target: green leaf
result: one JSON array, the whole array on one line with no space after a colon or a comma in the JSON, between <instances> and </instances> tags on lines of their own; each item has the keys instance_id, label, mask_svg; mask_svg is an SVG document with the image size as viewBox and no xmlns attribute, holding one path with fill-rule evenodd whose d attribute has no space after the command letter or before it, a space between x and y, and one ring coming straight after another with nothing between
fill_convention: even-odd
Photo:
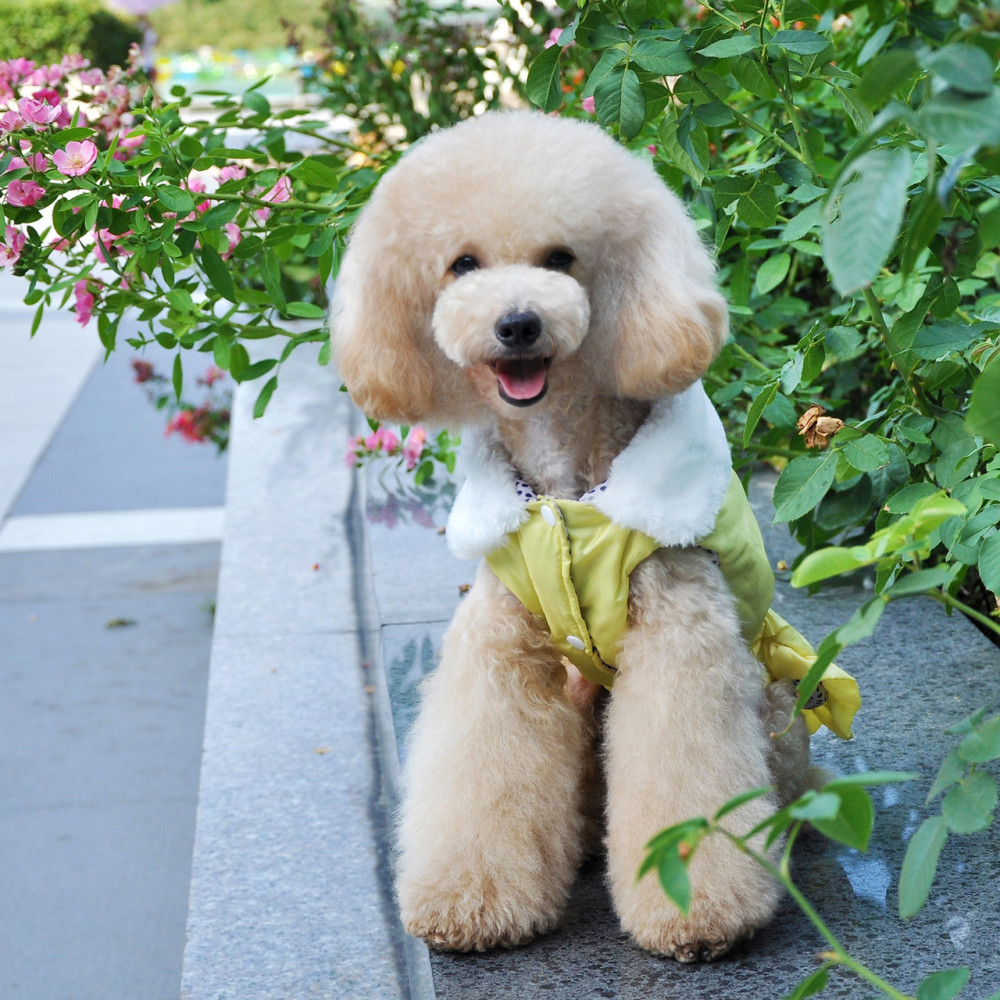
<instances>
[{"instance_id":1,"label":"green leaf","mask_svg":"<svg viewBox=\"0 0 1000 1000\"><path fill-rule=\"evenodd\" d=\"M926 976L917 987L916 1000L951 1000L964 989L970 978L971 970L967 966L945 970L932 973Z\"/></svg>"},{"instance_id":2,"label":"green leaf","mask_svg":"<svg viewBox=\"0 0 1000 1000\"><path fill-rule=\"evenodd\" d=\"M776 86L756 58L749 56L744 56L731 59L728 65L730 72L740 86L749 93L756 97L770 100L776 97L778 92Z\"/></svg>"},{"instance_id":3,"label":"green leaf","mask_svg":"<svg viewBox=\"0 0 1000 1000\"><path fill-rule=\"evenodd\" d=\"M940 78L949 86L966 94L982 96L991 93L993 86L993 65L986 52L974 45L962 44L951 44L929 53L922 58L923 66Z\"/></svg>"},{"instance_id":4,"label":"green leaf","mask_svg":"<svg viewBox=\"0 0 1000 1000\"><path fill-rule=\"evenodd\" d=\"M272 112L270 103L263 93L255 90L243 94L243 105L257 114L264 115L268 115Z\"/></svg>"},{"instance_id":5,"label":"green leaf","mask_svg":"<svg viewBox=\"0 0 1000 1000\"><path fill-rule=\"evenodd\" d=\"M798 55L814 55L825 51L831 44L829 40L815 32L808 30L781 30L775 34L770 43Z\"/></svg>"},{"instance_id":6,"label":"green leaf","mask_svg":"<svg viewBox=\"0 0 1000 1000\"><path fill-rule=\"evenodd\" d=\"M225 201L211 207L201 215L201 220L208 229L217 229L232 221L239 212L240 204L235 201Z\"/></svg>"},{"instance_id":7,"label":"green leaf","mask_svg":"<svg viewBox=\"0 0 1000 1000\"><path fill-rule=\"evenodd\" d=\"M597 86L594 93L596 110L600 123L605 125L617 122L623 139L631 139L639 133L645 121L646 103L645 96L638 78L633 70L618 68Z\"/></svg>"},{"instance_id":8,"label":"green leaf","mask_svg":"<svg viewBox=\"0 0 1000 1000\"><path fill-rule=\"evenodd\" d=\"M848 548L831 546L809 553L794 569L790 580L794 587L805 587L835 576L854 571L875 561L867 552L858 552L856 548Z\"/></svg>"},{"instance_id":9,"label":"green leaf","mask_svg":"<svg viewBox=\"0 0 1000 1000\"><path fill-rule=\"evenodd\" d=\"M231 346L230 353L230 372L236 381L242 381L243 374L248 368L250 363L248 353L246 348L243 344L236 342Z\"/></svg>"},{"instance_id":10,"label":"green leaf","mask_svg":"<svg viewBox=\"0 0 1000 1000\"><path fill-rule=\"evenodd\" d=\"M181 398L183 386L183 374L181 356L179 352L174 357L172 372L172 384L174 391L176 400L179 402Z\"/></svg>"},{"instance_id":11,"label":"green leaf","mask_svg":"<svg viewBox=\"0 0 1000 1000\"><path fill-rule=\"evenodd\" d=\"M967 735L958 747L958 756L967 763L984 763L1000 758L1000 716L995 716L980 724L973 733Z\"/></svg>"},{"instance_id":12,"label":"green leaf","mask_svg":"<svg viewBox=\"0 0 1000 1000\"><path fill-rule=\"evenodd\" d=\"M693 65L681 41L671 41L655 39L641 39L632 48L631 57L643 70L664 76L673 76L682 74L692 69Z\"/></svg>"},{"instance_id":13,"label":"green leaf","mask_svg":"<svg viewBox=\"0 0 1000 1000\"><path fill-rule=\"evenodd\" d=\"M777 198L774 188L764 180L759 180L750 191L740 198L737 204L737 215L749 226L757 228L766 228L774 225L777 219Z\"/></svg>"},{"instance_id":14,"label":"green leaf","mask_svg":"<svg viewBox=\"0 0 1000 1000\"><path fill-rule=\"evenodd\" d=\"M314 303L298 302L288 302L284 312L288 315L293 317L309 319L322 319L325 314L324 309L320 306Z\"/></svg>"},{"instance_id":15,"label":"green leaf","mask_svg":"<svg viewBox=\"0 0 1000 1000\"><path fill-rule=\"evenodd\" d=\"M916 57L909 49L897 48L888 51L874 59L862 75L858 88L858 96L871 107L875 107L884 102L919 73L920 67Z\"/></svg>"},{"instance_id":16,"label":"green leaf","mask_svg":"<svg viewBox=\"0 0 1000 1000\"><path fill-rule=\"evenodd\" d=\"M761 43L750 33L740 33L718 40L699 50L698 55L714 59L745 55L761 48Z\"/></svg>"},{"instance_id":17,"label":"green leaf","mask_svg":"<svg viewBox=\"0 0 1000 1000\"><path fill-rule=\"evenodd\" d=\"M874 808L869 795L862 787L848 785L835 789L840 801L840 808L835 816L828 818L817 817L810 820L811 824L825 836L838 842L862 851L866 851L871 836L874 820ZM832 784L825 787L824 793L834 788Z\"/></svg>"},{"instance_id":18,"label":"green leaf","mask_svg":"<svg viewBox=\"0 0 1000 1000\"><path fill-rule=\"evenodd\" d=\"M788 808L789 814L796 819L801 819L811 821L818 819L833 819L840 812L841 802L839 795L825 791L821 793L807 793L798 800L790 804Z\"/></svg>"},{"instance_id":19,"label":"green leaf","mask_svg":"<svg viewBox=\"0 0 1000 1000\"><path fill-rule=\"evenodd\" d=\"M967 429L972 433L982 436L995 445L1000 446L1000 407L996 404L1000 396L1000 356L996 356L986 366L974 384L965 421Z\"/></svg>"},{"instance_id":20,"label":"green leaf","mask_svg":"<svg viewBox=\"0 0 1000 1000\"><path fill-rule=\"evenodd\" d=\"M529 69L526 85L528 99L547 113L559 109L563 99L560 80L560 66L559 62L562 51L559 45L552 45L541 52L532 63Z\"/></svg>"},{"instance_id":21,"label":"green leaf","mask_svg":"<svg viewBox=\"0 0 1000 1000\"><path fill-rule=\"evenodd\" d=\"M759 294L766 294L778 286L785 278L789 271L791 260L790 253L782 252L773 255L764 260L758 270L755 283L756 289Z\"/></svg>"},{"instance_id":22,"label":"green leaf","mask_svg":"<svg viewBox=\"0 0 1000 1000\"><path fill-rule=\"evenodd\" d=\"M665 117L661 123L659 134L660 144L668 158L681 170L696 181L700 185L705 177L705 169L681 144L678 138L678 121L672 117Z\"/></svg>"},{"instance_id":23,"label":"green leaf","mask_svg":"<svg viewBox=\"0 0 1000 1000\"><path fill-rule=\"evenodd\" d=\"M743 447L747 446L759 421L765 409L774 399L778 390L778 382L773 382L763 388L754 399L748 411L743 434Z\"/></svg>"},{"instance_id":24,"label":"green leaf","mask_svg":"<svg viewBox=\"0 0 1000 1000\"><path fill-rule=\"evenodd\" d=\"M794 458L781 473L774 490L775 522L794 520L814 509L833 483L837 466L837 457L832 451L819 455L807 455Z\"/></svg>"},{"instance_id":25,"label":"green leaf","mask_svg":"<svg viewBox=\"0 0 1000 1000\"><path fill-rule=\"evenodd\" d=\"M958 747L954 747L949 753L943 762L925 800L928 804L944 791L962 779L968 770L967 764L959 756Z\"/></svg>"},{"instance_id":26,"label":"green leaf","mask_svg":"<svg viewBox=\"0 0 1000 1000\"><path fill-rule=\"evenodd\" d=\"M948 835L947 825L941 816L933 816L923 821L912 837L908 845L901 870L899 884L899 913L904 920L917 913L926 902L936 871L940 854Z\"/></svg>"},{"instance_id":27,"label":"green leaf","mask_svg":"<svg viewBox=\"0 0 1000 1000\"><path fill-rule=\"evenodd\" d=\"M1000 142L1000 92L994 91L985 97L970 97L953 90L949 90L935 95L917 114L918 126L939 144L957 146L963 149L995 145Z\"/></svg>"},{"instance_id":28,"label":"green leaf","mask_svg":"<svg viewBox=\"0 0 1000 1000\"><path fill-rule=\"evenodd\" d=\"M254 418L258 418L263 415L278 383L278 377L273 375L264 386L258 396L253 408L253 414Z\"/></svg>"},{"instance_id":29,"label":"green leaf","mask_svg":"<svg viewBox=\"0 0 1000 1000\"><path fill-rule=\"evenodd\" d=\"M883 596L893 599L908 596L927 593L946 586L951 581L952 569L949 565L940 565L928 569L924 569L908 572L899 578L888 588L883 592Z\"/></svg>"},{"instance_id":30,"label":"green leaf","mask_svg":"<svg viewBox=\"0 0 1000 1000\"><path fill-rule=\"evenodd\" d=\"M272 251L263 250L258 258L262 281L271 300L282 313L287 308L284 294L281 284L281 278L280 265L276 256Z\"/></svg>"},{"instance_id":31,"label":"green leaf","mask_svg":"<svg viewBox=\"0 0 1000 1000\"><path fill-rule=\"evenodd\" d=\"M171 185L162 185L155 188L154 191L160 203L169 211L182 215L186 215L195 209L195 201L191 194L187 191Z\"/></svg>"},{"instance_id":32,"label":"green leaf","mask_svg":"<svg viewBox=\"0 0 1000 1000\"><path fill-rule=\"evenodd\" d=\"M662 852L657 867L657 871L660 883L665 893L683 915L687 915L690 909L691 897L691 890L686 863L680 856L677 845Z\"/></svg>"},{"instance_id":33,"label":"green leaf","mask_svg":"<svg viewBox=\"0 0 1000 1000\"><path fill-rule=\"evenodd\" d=\"M224 370L228 370L230 365L230 342L224 335L217 335L213 342L213 356L218 367Z\"/></svg>"},{"instance_id":34,"label":"green leaf","mask_svg":"<svg viewBox=\"0 0 1000 1000\"><path fill-rule=\"evenodd\" d=\"M840 449L843 456L852 468L860 472L872 472L888 464L891 457L886 442L874 435L867 434L862 437L849 441Z\"/></svg>"},{"instance_id":35,"label":"green leaf","mask_svg":"<svg viewBox=\"0 0 1000 1000\"><path fill-rule=\"evenodd\" d=\"M823 991L828 983L828 966L823 966L800 983L793 991L785 996L782 1000L805 1000Z\"/></svg>"},{"instance_id":36,"label":"green leaf","mask_svg":"<svg viewBox=\"0 0 1000 1000\"><path fill-rule=\"evenodd\" d=\"M979 550L978 559L978 569L982 582L987 589L995 594L1000 594L1000 531L984 538Z\"/></svg>"},{"instance_id":37,"label":"green leaf","mask_svg":"<svg viewBox=\"0 0 1000 1000\"><path fill-rule=\"evenodd\" d=\"M887 602L878 596L869 600L855 611L845 624L841 626L833 633L838 644L845 646L862 640L872 635L884 611Z\"/></svg>"},{"instance_id":38,"label":"green leaf","mask_svg":"<svg viewBox=\"0 0 1000 1000\"><path fill-rule=\"evenodd\" d=\"M740 794L729 800L720 807L713 817L715 822L747 803L762 797L772 792L775 788L771 785L756 788Z\"/></svg>"},{"instance_id":39,"label":"green leaf","mask_svg":"<svg viewBox=\"0 0 1000 1000\"><path fill-rule=\"evenodd\" d=\"M218 253L212 246L206 244L201 247L201 263L212 287L224 298L233 303L238 302L236 289L229 268Z\"/></svg>"},{"instance_id":40,"label":"green leaf","mask_svg":"<svg viewBox=\"0 0 1000 1000\"><path fill-rule=\"evenodd\" d=\"M839 213L836 219L825 221L822 240L823 257L838 293L846 295L870 284L892 249L902 222L911 170L910 154L904 149L878 149L855 160L842 179L842 184L832 196L830 205L836 205Z\"/></svg>"},{"instance_id":41,"label":"green leaf","mask_svg":"<svg viewBox=\"0 0 1000 1000\"><path fill-rule=\"evenodd\" d=\"M993 820L993 813L998 801L998 792L996 779L989 772L977 771L970 774L949 790L942 801L942 815L950 830L960 834L974 833L987 828Z\"/></svg>"}]
</instances>

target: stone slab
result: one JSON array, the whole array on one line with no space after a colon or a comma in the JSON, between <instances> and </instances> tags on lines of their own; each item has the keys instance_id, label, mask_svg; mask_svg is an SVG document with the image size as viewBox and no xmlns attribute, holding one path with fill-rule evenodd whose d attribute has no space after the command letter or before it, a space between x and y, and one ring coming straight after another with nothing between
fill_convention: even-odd
<instances>
[{"instance_id":1,"label":"stone slab","mask_svg":"<svg viewBox=\"0 0 1000 1000\"><path fill-rule=\"evenodd\" d=\"M314 354L299 352L283 366L279 390L262 420L251 419L254 390L237 394L216 632L213 646L199 807L181 996L186 1000L391 999L408 995L407 949L389 896L385 799L376 726L378 681L365 664L353 591L354 573L350 505L352 480L342 458L354 415L334 373L317 365Z\"/></svg>"},{"instance_id":2,"label":"stone slab","mask_svg":"<svg viewBox=\"0 0 1000 1000\"><path fill-rule=\"evenodd\" d=\"M196 802L218 544L170 552L164 549L0 554L0 950L0 996L14 1000L105 1000L109 997L156 1000L178 995Z\"/></svg>"},{"instance_id":3,"label":"stone slab","mask_svg":"<svg viewBox=\"0 0 1000 1000\"><path fill-rule=\"evenodd\" d=\"M907 842L928 811L923 799L952 741L942 730L994 698L1000 651L962 618L949 618L926 598L891 604L873 638L845 650L839 662L859 679L865 701L850 743L821 732L813 740L814 760L837 773L892 769L921 773L919 781L873 790L877 822L869 851L863 855L814 835L803 836L795 855L795 879L852 954L908 992L929 972L962 964L973 968L972 990L982 997L1000 988L1000 887L992 875L1000 848L1000 829L949 841L929 903L918 915L905 923L896 915L898 873ZM631 945L620 931L603 882L603 860L597 857L583 868L564 920L555 932L522 948L479 955L431 954L434 989L441 1000L504 996L512 1000L590 996L637 1000L658 996L698 999L781 997L815 969L824 941L788 899L774 922L718 963L690 966L651 956ZM420 678L435 665L445 624L459 598L447 593L456 572L441 536L414 518L390 528L372 518L369 500L368 536L374 565L415 545L422 555L409 584L419 592L408 607L425 605L424 620L382 612L382 648L398 751L404 754L406 732L416 710ZM816 642L843 622L871 592L871 580L829 586L814 598L779 581L775 607ZM750 491L774 561L792 561L798 548L783 526L770 526L772 476L757 476ZM394 608L405 573L374 575L377 607ZM858 980L838 970L823 996L858 998ZM384 508L384 496L375 492L375 511Z\"/></svg>"}]
</instances>

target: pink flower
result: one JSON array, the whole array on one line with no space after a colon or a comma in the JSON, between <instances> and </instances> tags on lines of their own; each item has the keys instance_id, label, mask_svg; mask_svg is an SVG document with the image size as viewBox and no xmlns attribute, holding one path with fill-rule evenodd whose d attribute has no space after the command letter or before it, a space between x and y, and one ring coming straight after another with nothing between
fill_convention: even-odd
<instances>
[{"instance_id":1,"label":"pink flower","mask_svg":"<svg viewBox=\"0 0 1000 1000\"><path fill-rule=\"evenodd\" d=\"M18 112L11 110L7 110L0 118L0 131L8 132L19 131L24 127L24 120Z\"/></svg>"},{"instance_id":2,"label":"pink flower","mask_svg":"<svg viewBox=\"0 0 1000 1000\"><path fill-rule=\"evenodd\" d=\"M348 445L344 457L345 464L349 467L354 467L360 464L361 458L361 451L364 446L363 438L359 435L349 438Z\"/></svg>"},{"instance_id":3,"label":"pink flower","mask_svg":"<svg viewBox=\"0 0 1000 1000\"><path fill-rule=\"evenodd\" d=\"M419 461L422 455L427 437L426 431L421 426L415 426L411 430L401 451L408 471L412 471Z\"/></svg>"},{"instance_id":4,"label":"pink flower","mask_svg":"<svg viewBox=\"0 0 1000 1000\"><path fill-rule=\"evenodd\" d=\"M18 101L18 111L25 122L37 125L50 125L60 117L60 112L64 110L60 104L53 105L44 101L39 101L32 98L23 98Z\"/></svg>"},{"instance_id":5,"label":"pink flower","mask_svg":"<svg viewBox=\"0 0 1000 1000\"><path fill-rule=\"evenodd\" d=\"M208 387L212 387L214 383L225 377L225 372L213 364L206 371L199 381Z\"/></svg>"},{"instance_id":6,"label":"pink flower","mask_svg":"<svg viewBox=\"0 0 1000 1000\"><path fill-rule=\"evenodd\" d=\"M26 158L18 157L14 157L10 162L7 168L7 172L20 169L31 169L39 173L44 173L48 168L48 161L44 154L39 153L37 154L27 154Z\"/></svg>"},{"instance_id":7,"label":"pink flower","mask_svg":"<svg viewBox=\"0 0 1000 1000\"><path fill-rule=\"evenodd\" d=\"M89 172L96 161L98 151L96 145L90 140L70 141L64 150L56 150L52 155L53 162L59 172L66 176L81 176Z\"/></svg>"},{"instance_id":8,"label":"pink flower","mask_svg":"<svg viewBox=\"0 0 1000 1000\"><path fill-rule=\"evenodd\" d=\"M586 97L582 100L581 105L584 111L592 114L596 113L595 100L593 96Z\"/></svg>"},{"instance_id":9,"label":"pink flower","mask_svg":"<svg viewBox=\"0 0 1000 1000\"><path fill-rule=\"evenodd\" d=\"M9 204L18 207L30 207L45 195L45 189L35 182L30 180L11 180L7 189L7 200Z\"/></svg>"},{"instance_id":10,"label":"pink flower","mask_svg":"<svg viewBox=\"0 0 1000 1000\"><path fill-rule=\"evenodd\" d=\"M220 168L219 177L219 182L222 183L233 180L243 180L246 176L246 168L240 165L228 164Z\"/></svg>"},{"instance_id":11,"label":"pink flower","mask_svg":"<svg viewBox=\"0 0 1000 1000\"><path fill-rule=\"evenodd\" d=\"M26 235L22 232L13 227L8 225L5 230L5 242L0 243L0 267L12 266L17 263L26 242Z\"/></svg>"},{"instance_id":12,"label":"pink flower","mask_svg":"<svg viewBox=\"0 0 1000 1000\"><path fill-rule=\"evenodd\" d=\"M171 419L166 428L165 435L169 436L173 433L179 433L188 443L196 443L204 440L204 434L198 423L194 412L187 410L182 410Z\"/></svg>"},{"instance_id":13,"label":"pink flower","mask_svg":"<svg viewBox=\"0 0 1000 1000\"><path fill-rule=\"evenodd\" d=\"M290 179L286 176L282 176L270 190L263 195L263 199L275 203L281 203L286 202L291 199L292 193L292 184Z\"/></svg>"},{"instance_id":14,"label":"pink flower","mask_svg":"<svg viewBox=\"0 0 1000 1000\"><path fill-rule=\"evenodd\" d=\"M78 280L74 287L75 303L73 307L77 315L77 322L84 327L91 319L95 299L89 288L89 282L85 279Z\"/></svg>"},{"instance_id":15,"label":"pink flower","mask_svg":"<svg viewBox=\"0 0 1000 1000\"><path fill-rule=\"evenodd\" d=\"M241 241L242 235L240 228L235 222L228 222L223 227L228 240L228 247L221 255L222 260L226 260L230 259L235 249Z\"/></svg>"},{"instance_id":16,"label":"pink flower","mask_svg":"<svg viewBox=\"0 0 1000 1000\"><path fill-rule=\"evenodd\" d=\"M374 452L381 450L388 454L393 454L400 445L399 437L390 430L384 427L380 426L370 435L364 441L364 445L369 451Z\"/></svg>"},{"instance_id":17,"label":"pink flower","mask_svg":"<svg viewBox=\"0 0 1000 1000\"><path fill-rule=\"evenodd\" d=\"M292 192L292 187L290 179L286 176L282 176L271 189L261 196L266 201L277 203L282 203L287 201L291 198ZM265 221L270 215L270 210L266 208L261 208L256 210L255 214L261 221Z\"/></svg>"},{"instance_id":18,"label":"pink flower","mask_svg":"<svg viewBox=\"0 0 1000 1000\"><path fill-rule=\"evenodd\" d=\"M558 44L560 36L561 36L563 29L558 27L551 30L547 39L544 47L548 48Z\"/></svg>"}]
</instances>

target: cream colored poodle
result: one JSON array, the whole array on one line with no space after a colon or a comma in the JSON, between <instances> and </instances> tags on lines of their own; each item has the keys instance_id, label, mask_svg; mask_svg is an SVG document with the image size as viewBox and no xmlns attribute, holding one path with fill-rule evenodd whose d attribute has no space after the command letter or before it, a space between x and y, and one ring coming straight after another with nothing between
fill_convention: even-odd
<instances>
[{"instance_id":1,"label":"cream colored poodle","mask_svg":"<svg viewBox=\"0 0 1000 1000\"><path fill-rule=\"evenodd\" d=\"M801 718L783 740L768 737L786 726L794 696L790 682L765 684L765 670L750 650L772 596L770 570L760 566L760 535L732 469L725 436L699 380L727 337L727 308L714 283L714 267L685 210L652 169L589 123L516 112L485 115L424 139L387 173L353 231L337 284L333 329L338 367L357 405L377 418L460 426L467 477L448 523L448 542L460 556L486 556L445 637L440 664L425 684L421 709L408 745L399 831L398 896L405 928L439 949L469 950L516 945L556 926L598 823L605 833L611 894L623 926L642 947L686 961L716 958L773 916L780 892L763 870L720 838L703 843L690 866L694 902L686 919L670 903L654 877L636 878L648 839L666 825L714 811L736 793L773 783L776 791L737 810L732 824L747 831L784 799L799 792L808 769L808 735ZM722 507L732 499L744 540L736 557L711 542ZM726 563L754 556L758 567L741 597L728 582Z\"/></svg>"}]
</instances>

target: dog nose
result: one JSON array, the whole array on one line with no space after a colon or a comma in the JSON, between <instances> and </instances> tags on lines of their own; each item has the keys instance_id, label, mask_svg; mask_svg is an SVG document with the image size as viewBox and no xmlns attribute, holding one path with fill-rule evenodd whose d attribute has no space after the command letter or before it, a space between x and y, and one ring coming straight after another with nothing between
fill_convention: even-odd
<instances>
[{"instance_id":1,"label":"dog nose","mask_svg":"<svg viewBox=\"0 0 1000 1000\"><path fill-rule=\"evenodd\" d=\"M518 348L527 347L536 341L541 334L542 326L540 317L532 311L524 311L518 310L506 314L497 321L495 332L497 338L505 347Z\"/></svg>"}]
</instances>

